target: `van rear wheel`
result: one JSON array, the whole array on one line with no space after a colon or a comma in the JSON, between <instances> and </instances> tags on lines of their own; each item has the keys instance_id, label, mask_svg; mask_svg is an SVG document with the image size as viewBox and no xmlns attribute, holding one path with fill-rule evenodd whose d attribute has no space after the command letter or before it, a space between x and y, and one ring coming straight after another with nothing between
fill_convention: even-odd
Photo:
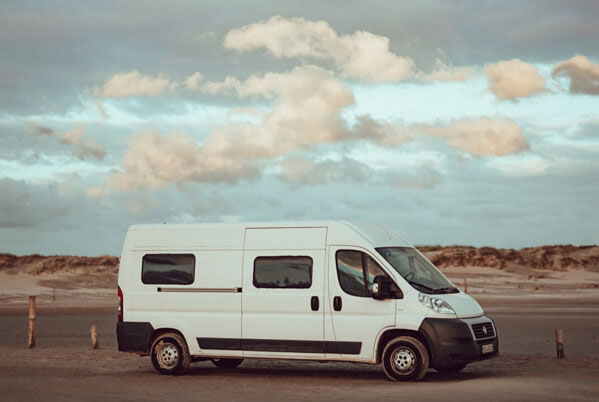
<instances>
[{"instance_id":1,"label":"van rear wheel","mask_svg":"<svg viewBox=\"0 0 599 402\"><path fill-rule=\"evenodd\" d=\"M233 369L239 366L243 361L243 359L242 359L223 358L225 359L212 359L212 363L217 367L223 369Z\"/></svg>"},{"instance_id":2,"label":"van rear wheel","mask_svg":"<svg viewBox=\"0 0 599 402\"><path fill-rule=\"evenodd\" d=\"M412 337L406 336L401 336L395 338L388 342L383 352L382 359L382 365L385 373L390 380L395 381L417 381L423 378L426 374L429 367L429 356L426 347L418 340Z\"/></svg>"},{"instance_id":3,"label":"van rear wheel","mask_svg":"<svg viewBox=\"0 0 599 402\"><path fill-rule=\"evenodd\" d=\"M176 333L164 333L157 337L153 343L151 349L151 356L152 362L156 370L162 374L167 375L180 375L186 372L191 362L191 357L186 343L183 337Z\"/></svg>"}]
</instances>

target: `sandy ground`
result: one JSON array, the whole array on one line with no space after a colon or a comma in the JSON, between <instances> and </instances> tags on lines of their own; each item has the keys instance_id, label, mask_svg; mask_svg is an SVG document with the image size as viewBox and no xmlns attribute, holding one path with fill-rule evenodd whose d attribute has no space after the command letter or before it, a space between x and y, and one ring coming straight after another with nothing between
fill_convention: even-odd
<instances>
[{"instance_id":1,"label":"sandy ground","mask_svg":"<svg viewBox=\"0 0 599 402\"><path fill-rule=\"evenodd\" d=\"M112 308L100 307L93 309L49 306L39 311L37 321L38 335L36 348L28 351L25 347L27 336L27 317L21 309L5 310L0 315L0 400L159 400L163 399L228 401L235 400L392 400L408 398L412 400L436 400L441 394L444 400L478 401L482 399L503 400L596 400L599 392L599 305L596 299L586 299L562 304L560 299L512 299L507 302L494 298L481 299L483 307L496 321L500 338L501 356L493 360L472 364L461 373L444 375L431 370L421 383L392 383L386 380L379 366L338 363L246 360L236 371L221 371L208 362L194 363L188 375L180 377L166 377L156 373L148 358L116 351L115 318ZM561 360L555 358L553 330L561 326L565 331L567 359ZM90 347L89 328L91 324L98 324L101 350L92 351Z\"/></svg>"},{"instance_id":2,"label":"sandy ground","mask_svg":"<svg viewBox=\"0 0 599 402\"><path fill-rule=\"evenodd\" d=\"M0 272L0 400L179 400L243 401L286 400L444 400L448 401L517 400L597 400L599 393L599 289L599 273L585 271L536 273L532 272L509 272L484 268L443 270L458 286L464 287L463 279L467 278L468 292L477 298L487 313L495 319L500 337L501 356L495 359L470 365L462 373L443 375L431 370L421 383L394 383L387 381L379 366L337 363L247 360L235 371L221 371L208 362L194 363L187 376L167 377L156 373L148 358L116 351L115 326L116 289L110 280L101 279L101 287L92 279L72 274L57 274L37 276ZM27 331L27 295L37 294L37 346L31 350L26 349ZM555 359L554 329L564 328L567 359ZM101 350L91 351L89 329L93 323L98 326ZM56 301L51 300L56 288Z\"/></svg>"}]
</instances>

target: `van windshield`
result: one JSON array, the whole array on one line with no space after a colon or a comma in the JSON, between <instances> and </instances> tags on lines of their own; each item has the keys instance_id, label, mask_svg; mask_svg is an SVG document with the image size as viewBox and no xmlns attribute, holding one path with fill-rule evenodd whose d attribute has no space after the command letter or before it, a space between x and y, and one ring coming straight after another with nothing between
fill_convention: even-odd
<instances>
[{"instance_id":1,"label":"van windshield","mask_svg":"<svg viewBox=\"0 0 599 402\"><path fill-rule=\"evenodd\" d=\"M441 273L434 265L414 249L405 247L386 247L384 248L376 248L377 252L409 283L416 289L422 292L430 294L453 293L460 292Z\"/></svg>"}]
</instances>

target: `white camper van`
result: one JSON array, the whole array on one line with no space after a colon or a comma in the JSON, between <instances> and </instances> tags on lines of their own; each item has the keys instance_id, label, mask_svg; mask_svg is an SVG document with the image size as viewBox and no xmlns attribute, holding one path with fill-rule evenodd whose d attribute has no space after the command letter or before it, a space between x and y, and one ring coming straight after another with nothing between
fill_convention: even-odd
<instances>
[{"instance_id":1,"label":"white camper van","mask_svg":"<svg viewBox=\"0 0 599 402\"><path fill-rule=\"evenodd\" d=\"M390 380L420 380L431 366L439 371L459 371L472 362L492 357L498 354L498 339L494 321L483 315L483 310L473 298L461 292L425 257L399 235L378 223L323 222L137 225L129 228L123 247L118 278L119 312L117 327L118 349L150 356L155 367L161 374L183 374L195 360L210 360L220 368L235 368L245 359L256 358L359 362L382 365Z\"/></svg>"}]
</instances>

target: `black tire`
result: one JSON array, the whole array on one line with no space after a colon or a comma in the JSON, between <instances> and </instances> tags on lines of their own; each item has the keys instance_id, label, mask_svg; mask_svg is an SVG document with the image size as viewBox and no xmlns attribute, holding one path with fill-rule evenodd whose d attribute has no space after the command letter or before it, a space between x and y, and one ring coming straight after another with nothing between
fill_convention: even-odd
<instances>
[{"instance_id":1,"label":"black tire","mask_svg":"<svg viewBox=\"0 0 599 402\"><path fill-rule=\"evenodd\" d=\"M156 370L162 374L167 375L181 375L185 373L189 367L191 362L191 357L186 343L183 337L176 333L164 333L157 337L154 341L151 348L151 356L152 362Z\"/></svg>"},{"instance_id":2,"label":"black tire","mask_svg":"<svg viewBox=\"0 0 599 402\"><path fill-rule=\"evenodd\" d=\"M223 358L221 359L212 359L212 363L219 368L224 369L233 369L238 367L243 361L243 359Z\"/></svg>"},{"instance_id":3,"label":"black tire","mask_svg":"<svg viewBox=\"0 0 599 402\"><path fill-rule=\"evenodd\" d=\"M455 365L447 366L435 367L436 370L441 373L456 373L464 369L467 365L468 364L457 364Z\"/></svg>"},{"instance_id":4,"label":"black tire","mask_svg":"<svg viewBox=\"0 0 599 402\"><path fill-rule=\"evenodd\" d=\"M382 366L388 378L393 381L420 381L426 374L429 367L429 355L427 349L419 340L409 336L400 336L389 341L384 350L382 356Z\"/></svg>"}]
</instances>

